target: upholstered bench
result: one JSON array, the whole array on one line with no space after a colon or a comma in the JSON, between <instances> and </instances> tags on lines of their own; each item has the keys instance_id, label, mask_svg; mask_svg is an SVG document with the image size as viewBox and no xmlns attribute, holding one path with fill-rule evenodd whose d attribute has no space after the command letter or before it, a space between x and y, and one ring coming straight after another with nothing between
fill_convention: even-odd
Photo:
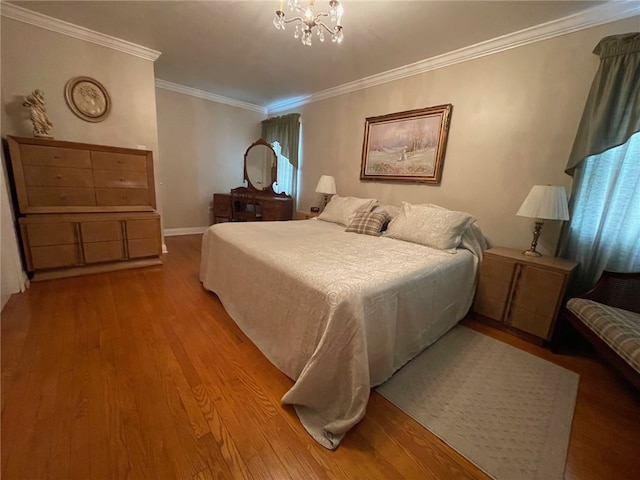
<instances>
[{"instance_id":1,"label":"upholstered bench","mask_svg":"<svg viewBox=\"0 0 640 480\"><path fill-rule=\"evenodd\" d=\"M595 286L588 292L578 297L569 299L562 313L562 318L572 324L588 341L594 345L598 352L623 374L636 388L640 390L640 273L617 273L605 271Z\"/></svg>"}]
</instances>

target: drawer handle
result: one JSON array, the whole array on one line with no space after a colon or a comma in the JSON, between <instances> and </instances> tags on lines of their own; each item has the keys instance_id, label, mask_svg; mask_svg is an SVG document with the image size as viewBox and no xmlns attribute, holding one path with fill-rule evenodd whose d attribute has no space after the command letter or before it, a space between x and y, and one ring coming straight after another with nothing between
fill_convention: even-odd
<instances>
[{"instance_id":1,"label":"drawer handle","mask_svg":"<svg viewBox=\"0 0 640 480\"><path fill-rule=\"evenodd\" d=\"M58 179L62 179L63 177L63 175L61 174L57 174L56 177Z\"/></svg>"},{"instance_id":2,"label":"drawer handle","mask_svg":"<svg viewBox=\"0 0 640 480\"><path fill-rule=\"evenodd\" d=\"M120 182L124 182L124 178L120 178L119 180Z\"/></svg>"},{"instance_id":3,"label":"drawer handle","mask_svg":"<svg viewBox=\"0 0 640 480\"><path fill-rule=\"evenodd\" d=\"M127 200L128 198L128 196L126 195L122 195L121 198L123 200Z\"/></svg>"},{"instance_id":4,"label":"drawer handle","mask_svg":"<svg viewBox=\"0 0 640 480\"><path fill-rule=\"evenodd\" d=\"M61 200L65 200L67 199L67 195L65 194L60 194L59 197Z\"/></svg>"}]
</instances>

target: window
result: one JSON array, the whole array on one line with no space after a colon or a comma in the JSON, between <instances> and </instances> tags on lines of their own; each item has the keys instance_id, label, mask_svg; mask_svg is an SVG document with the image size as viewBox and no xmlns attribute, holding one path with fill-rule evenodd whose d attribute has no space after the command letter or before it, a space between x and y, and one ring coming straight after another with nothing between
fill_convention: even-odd
<instances>
[{"instance_id":1,"label":"window","mask_svg":"<svg viewBox=\"0 0 640 480\"><path fill-rule=\"evenodd\" d=\"M589 157L575 170L572 204L572 216L564 250L573 253L572 257L580 263L580 277L585 279L575 288L580 291L585 290L597 279L603 270L622 271L640 271L640 161L640 133L636 133L624 144L610 149L600 154Z\"/></svg>"},{"instance_id":2,"label":"window","mask_svg":"<svg viewBox=\"0 0 640 480\"><path fill-rule=\"evenodd\" d=\"M276 185L274 185L274 190L278 193L285 193L292 196L295 192L296 176L296 169L290 162L288 158L282 155L281 150L281 146L279 142L275 141L272 145L277 155L277 174Z\"/></svg>"}]
</instances>

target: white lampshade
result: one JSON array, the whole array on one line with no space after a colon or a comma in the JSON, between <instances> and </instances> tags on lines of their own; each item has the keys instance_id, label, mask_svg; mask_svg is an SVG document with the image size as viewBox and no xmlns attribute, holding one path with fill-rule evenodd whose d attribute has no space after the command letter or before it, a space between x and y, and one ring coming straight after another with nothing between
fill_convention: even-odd
<instances>
[{"instance_id":1,"label":"white lampshade","mask_svg":"<svg viewBox=\"0 0 640 480\"><path fill-rule=\"evenodd\" d=\"M334 176L322 175L319 180L315 190L317 193L321 193L327 195L337 194L335 180Z\"/></svg>"},{"instance_id":2,"label":"white lampshade","mask_svg":"<svg viewBox=\"0 0 640 480\"><path fill-rule=\"evenodd\" d=\"M522 204L516 215L540 219L569 220L569 216L566 193L563 186L539 185L534 185Z\"/></svg>"}]
</instances>

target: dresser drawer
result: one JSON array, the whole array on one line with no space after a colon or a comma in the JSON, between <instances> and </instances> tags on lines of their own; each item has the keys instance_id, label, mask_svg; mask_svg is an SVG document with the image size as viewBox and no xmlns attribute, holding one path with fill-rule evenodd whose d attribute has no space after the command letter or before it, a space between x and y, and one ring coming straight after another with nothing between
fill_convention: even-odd
<instances>
[{"instance_id":1,"label":"dresser drawer","mask_svg":"<svg viewBox=\"0 0 640 480\"><path fill-rule=\"evenodd\" d=\"M231 215L231 203L230 196L225 194L213 194L213 210L215 215L225 217Z\"/></svg>"},{"instance_id":2,"label":"dresser drawer","mask_svg":"<svg viewBox=\"0 0 640 480\"><path fill-rule=\"evenodd\" d=\"M36 247L31 248L31 261L33 269L46 269L51 268L72 266L81 264L80 252L77 245L63 245Z\"/></svg>"},{"instance_id":3,"label":"dresser drawer","mask_svg":"<svg viewBox=\"0 0 640 480\"><path fill-rule=\"evenodd\" d=\"M162 253L160 243L158 237L153 238L139 238L129 239L127 242L129 258L135 258L153 256L157 256Z\"/></svg>"},{"instance_id":4,"label":"dresser drawer","mask_svg":"<svg viewBox=\"0 0 640 480\"><path fill-rule=\"evenodd\" d=\"M31 165L54 166L62 167L91 168L91 159L90 152L87 150L56 147L33 145L23 145L20 146L20 152L21 160L23 165Z\"/></svg>"},{"instance_id":5,"label":"dresser drawer","mask_svg":"<svg viewBox=\"0 0 640 480\"><path fill-rule=\"evenodd\" d=\"M66 223L38 223L22 225L23 230L26 234L30 247L72 244L77 243L77 237L76 224L71 222Z\"/></svg>"},{"instance_id":6,"label":"dresser drawer","mask_svg":"<svg viewBox=\"0 0 640 480\"><path fill-rule=\"evenodd\" d=\"M82 237L83 243L115 241L122 241L122 225L120 221L96 221L94 222L83 222L80 227L81 227Z\"/></svg>"},{"instance_id":7,"label":"dresser drawer","mask_svg":"<svg viewBox=\"0 0 640 480\"><path fill-rule=\"evenodd\" d=\"M96 202L95 193L93 188L70 187L45 187L29 186L27 190L28 201L30 206L35 207L66 206L95 206Z\"/></svg>"},{"instance_id":8,"label":"dresser drawer","mask_svg":"<svg viewBox=\"0 0 640 480\"><path fill-rule=\"evenodd\" d=\"M148 189L148 181L146 172L136 172L105 170L94 170L93 174L95 185L96 187L107 188L131 188Z\"/></svg>"},{"instance_id":9,"label":"dresser drawer","mask_svg":"<svg viewBox=\"0 0 640 480\"><path fill-rule=\"evenodd\" d=\"M110 241L107 242L83 243L83 247L85 263L95 263L121 260L125 259L124 250L122 241Z\"/></svg>"},{"instance_id":10,"label":"dresser drawer","mask_svg":"<svg viewBox=\"0 0 640 480\"><path fill-rule=\"evenodd\" d=\"M95 151L91 151L91 164L94 169L99 170L133 171L140 172L147 172L147 163L146 156L130 154Z\"/></svg>"},{"instance_id":11,"label":"dresser drawer","mask_svg":"<svg viewBox=\"0 0 640 480\"><path fill-rule=\"evenodd\" d=\"M58 167L40 166L25 165L24 172L25 182L27 186L48 186L71 187L94 187L92 171L89 169Z\"/></svg>"},{"instance_id":12,"label":"dresser drawer","mask_svg":"<svg viewBox=\"0 0 640 480\"><path fill-rule=\"evenodd\" d=\"M149 191L146 189L122 188L96 188L95 191L98 205L105 206L120 206L143 205L149 205Z\"/></svg>"},{"instance_id":13,"label":"dresser drawer","mask_svg":"<svg viewBox=\"0 0 640 480\"><path fill-rule=\"evenodd\" d=\"M152 219L130 220L126 220L126 230L128 239L158 238L159 234L160 226L158 217Z\"/></svg>"}]
</instances>

